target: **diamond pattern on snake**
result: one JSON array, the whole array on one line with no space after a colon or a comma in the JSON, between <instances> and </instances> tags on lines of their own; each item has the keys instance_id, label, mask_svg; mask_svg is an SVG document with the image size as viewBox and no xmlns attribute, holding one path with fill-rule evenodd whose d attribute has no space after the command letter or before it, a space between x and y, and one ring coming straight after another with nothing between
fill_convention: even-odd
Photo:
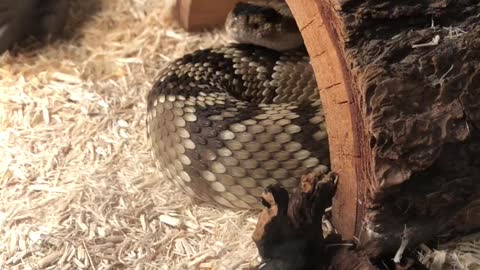
<instances>
[{"instance_id":1,"label":"diamond pattern on snake","mask_svg":"<svg viewBox=\"0 0 480 270\"><path fill-rule=\"evenodd\" d=\"M239 3L230 13L225 24L227 32L237 43L195 51L172 62L162 71L147 97L147 133L156 165L166 178L176 183L186 193L201 200L233 208L261 208L260 197L265 187L279 182L291 193L296 187L301 175L309 171L327 171L329 164L329 151L324 116L313 71L299 31L294 20L285 3L273 5L271 0L261 4Z\"/></svg>"}]
</instances>

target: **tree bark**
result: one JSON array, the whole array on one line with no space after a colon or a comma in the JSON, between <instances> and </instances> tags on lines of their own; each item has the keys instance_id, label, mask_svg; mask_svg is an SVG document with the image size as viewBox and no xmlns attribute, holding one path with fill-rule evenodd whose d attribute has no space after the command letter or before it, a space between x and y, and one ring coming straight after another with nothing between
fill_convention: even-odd
<instances>
[{"instance_id":1,"label":"tree bark","mask_svg":"<svg viewBox=\"0 0 480 270\"><path fill-rule=\"evenodd\" d=\"M428 241L441 234L453 235L480 228L480 16L480 4L473 0L403 0L393 1L363 0L287 0L300 28L314 68L325 112L330 146L332 168L340 177L333 205L333 224L346 240L355 240L373 256L397 250L401 235L406 232L412 245L424 241Z\"/></svg>"}]
</instances>

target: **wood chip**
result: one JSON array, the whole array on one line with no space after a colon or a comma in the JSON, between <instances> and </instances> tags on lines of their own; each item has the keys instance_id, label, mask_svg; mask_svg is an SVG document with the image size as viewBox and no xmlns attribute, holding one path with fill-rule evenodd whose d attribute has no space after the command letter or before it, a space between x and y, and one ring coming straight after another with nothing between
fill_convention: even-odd
<instances>
[{"instance_id":1,"label":"wood chip","mask_svg":"<svg viewBox=\"0 0 480 270\"><path fill-rule=\"evenodd\" d=\"M54 72L52 75L53 78L59 81L66 83L76 84L80 84L82 81L80 78L74 75L67 74L59 72Z\"/></svg>"},{"instance_id":2,"label":"wood chip","mask_svg":"<svg viewBox=\"0 0 480 270\"><path fill-rule=\"evenodd\" d=\"M47 267L53 264L60 259L63 254L63 252L61 251L56 251L44 257L40 260L37 262L38 268L42 269Z\"/></svg>"},{"instance_id":3,"label":"wood chip","mask_svg":"<svg viewBox=\"0 0 480 270\"><path fill-rule=\"evenodd\" d=\"M161 223L163 223L173 227L180 227L181 223L181 220L168 215L160 215L159 219Z\"/></svg>"}]
</instances>

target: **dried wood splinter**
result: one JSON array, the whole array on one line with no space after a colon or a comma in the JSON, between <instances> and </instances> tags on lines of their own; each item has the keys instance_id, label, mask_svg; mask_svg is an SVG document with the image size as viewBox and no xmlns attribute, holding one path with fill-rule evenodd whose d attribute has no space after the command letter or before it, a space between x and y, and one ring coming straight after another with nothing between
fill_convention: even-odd
<instances>
[{"instance_id":1,"label":"dried wood splinter","mask_svg":"<svg viewBox=\"0 0 480 270\"><path fill-rule=\"evenodd\" d=\"M324 267L330 263L326 248L326 243L332 240L323 238L322 225L322 217L325 211L331 204L331 200L335 192L337 176L333 173L313 173L302 176L299 188L289 200L288 192L279 184L268 186L262 196L262 202L265 207L259 217L256 229L252 235L263 261L256 269L266 270L271 269L294 269L298 270L305 269L328 269Z\"/></svg>"}]
</instances>

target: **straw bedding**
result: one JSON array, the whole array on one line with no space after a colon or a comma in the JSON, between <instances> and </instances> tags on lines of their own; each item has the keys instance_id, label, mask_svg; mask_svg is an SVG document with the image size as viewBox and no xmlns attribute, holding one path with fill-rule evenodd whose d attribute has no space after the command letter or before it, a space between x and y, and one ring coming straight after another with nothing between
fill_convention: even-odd
<instances>
[{"instance_id":1,"label":"straw bedding","mask_svg":"<svg viewBox=\"0 0 480 270\"><path fill-rule=\"evenodd\" d=\"M178 27L170 14L174 1L142 0L78 0L72 9L66 39L55 42L48 46L22 49L14 55L7 53L0 57L0 205L0 269L244 269L257 261L257 251L251 239L256 220L255 213L234 211L194 203L161 175L155 168L146 139L145 124L146 108L145 97L161 68L169 61L193 50L226 43L226 37L219 31L189 35ZM479 269L478 234L442 248L446 251L423 250L422 260L433 269L446 269L450 266L460 269Z\"/></svg>"},{"instance_id":2,"label":"straw bedding","mask_svg":"<svg viewBox=\"0 0 480 270\"><path fill-rule=\"evenodd\" d=\"M146 95L161 68L170 60L192 50L225 43L226 39L221 32L188 34L179 28L171 16L171 2L153 0L111 1L103 0L99 11L87 19L82 12L90 12L86 3L74 9L69 27L69 38L54 43L47 47L23 49L16 55L4 54L0 60L0 150L3 154L0 160L0 269L178 269L238 269L255 262L256 250L250 236L255 224L254 212L237 212L194 203L156 171L146 141L145 131Z\"/></svg>"}]
</instances>

